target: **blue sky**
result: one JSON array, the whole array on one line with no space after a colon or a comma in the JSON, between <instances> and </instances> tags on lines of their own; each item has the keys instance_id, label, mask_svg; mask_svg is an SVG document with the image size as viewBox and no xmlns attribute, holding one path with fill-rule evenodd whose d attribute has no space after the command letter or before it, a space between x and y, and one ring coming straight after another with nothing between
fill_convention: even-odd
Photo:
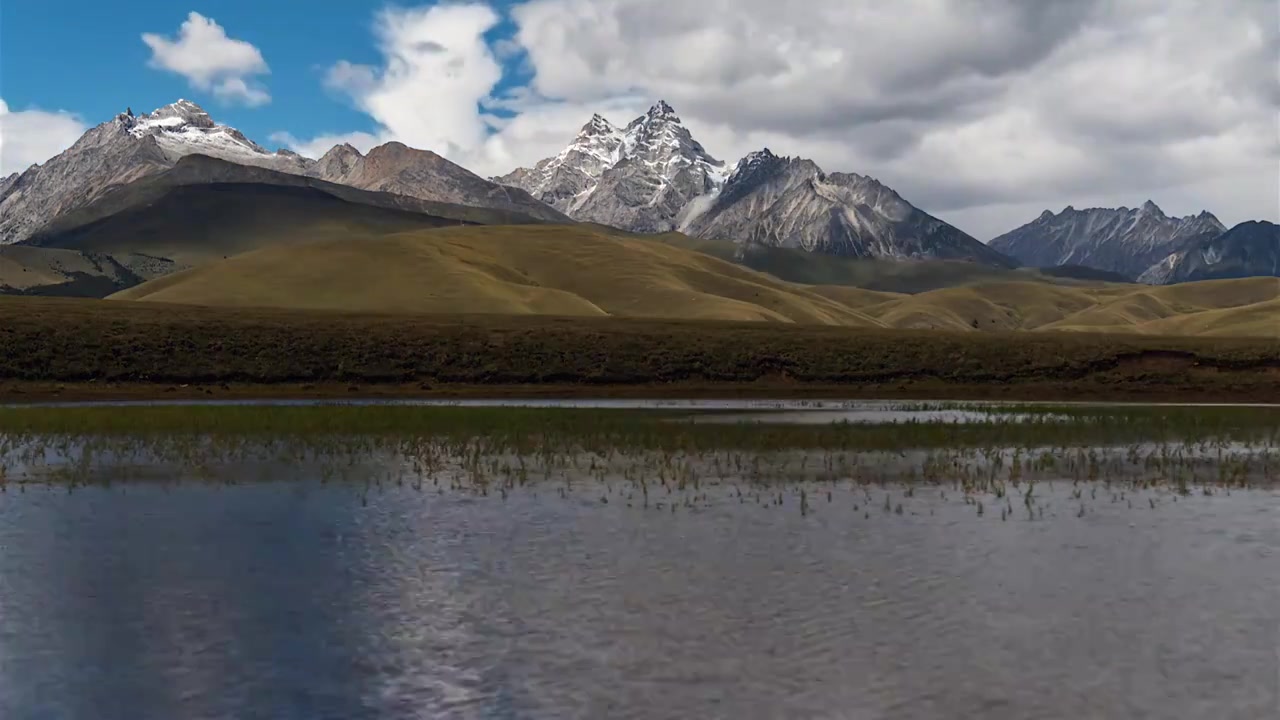
<instances>
[{"instance_id":1,"label":"blue sky","mask_svg":"<svg viewBox=\"0 0 1280 720\"><path fill-rule=\"evenodd\" d=\"M0 16L0 95L11 109L70 110L92 126L131 106L135 112L146 112L184 97L204 105L219 121L234 126L266 145L270 134L284 130L302 138L327 133L375 130L376 122L346 99L324 87L325 72L338 60L374 65L381 61L374 34L375 14L385 4L331 0L225 0L184 4L163 0L128 0L111 4L95 0L4 1ZM210 92L193 88L183 76L148 66L152 51L140 38L146 32L173 37L192 10L219 23L228 36L257 46L270 69L261 79L270 91L271 102L259 108L218 101ZM511 57L499 91L521 77L518 57ZM507 17L487 35L495 41L511 36L511 21ZM499 2L491 4L500 10L511 3Z\"/></svg>"},{"instance_id":2,"label":"blue sky","mask_svg":"<svg viewBox=\"0 0 1280 720\"><path fill-rule=\"evenodd\" d=\"M1273 0L1141 0L1044 3L1021 0L810 0L786 3L770 0L398 0L400 4L329 0L0 0L0 175L44 161L128 106L141 113L186 97L270 149L284 145L313 157L340 141L366 148L391 140L434 151L483 175L501 174L559 152L596 111L623 125L660 98L669 101L710 153L731 162L765 146L781 154L811 158L825 169L875 176L914 204L985 240L1034 218L1045 208L1138 206L1150 198L1171 214L1187 216L1208 208L1229 225L1247 219L1280 219L1280 165L1275 48L1280 45L1280 6Z\"/></svg>"}]
</instances>

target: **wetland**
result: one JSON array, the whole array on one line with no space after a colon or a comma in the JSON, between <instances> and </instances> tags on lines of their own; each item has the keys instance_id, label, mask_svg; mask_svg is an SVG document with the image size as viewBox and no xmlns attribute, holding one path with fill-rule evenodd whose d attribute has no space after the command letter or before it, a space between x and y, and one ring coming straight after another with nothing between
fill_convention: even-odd
<instances>
[{"instance_id":1,"label":"wetland","mask_svg":"<svg viewBox=\"0 0 1280 720\"><path fill-rule=\"evenodd\" d=\"M580 401L567 408L548 403L118 405L0 407L0 715L7 717L539 718L1023 717L1254 718L1270 716L1280 699L1280 408L971 403L641 403Z\"/></svg>"}]
</instances>

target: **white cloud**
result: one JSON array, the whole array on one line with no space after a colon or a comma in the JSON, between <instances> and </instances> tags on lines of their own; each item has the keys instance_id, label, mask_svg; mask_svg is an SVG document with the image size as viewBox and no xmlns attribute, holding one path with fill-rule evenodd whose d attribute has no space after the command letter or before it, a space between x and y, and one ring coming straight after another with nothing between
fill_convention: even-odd
<instances>
[{"instance_id":1,"label":"white cloud","mask_svg":"<svg viewBox=\"0 0 1280 720\"><path fill-rule=\"evenodd\" d=\"M195 12L191 12L174 39L152 33L143 33L142 40L152 50L151 67L182 75L197 89L213 92L220 100L252 106L264 105L270 101L270 95L260 83L252 80L253 76L269 73L269 69L259 49L250 43L228 37L224 29L213 20Z\"/></svg>"},{"instance_id":2,"label":"white cloud","mask_svg":"<svg viewBox=\"0 0 1280 720\"><path fill-rule=\"evenodd\" d=\"M43 162L74 144L86 130L86 126L77 116L61 111L53 112L34 109L12 112L4 100L0 98L0 177L24 170L33 164Z\"/></svg>"},{"instance_id":3,"label":"white cloud","mask_svg":"<svg viewBox=\"0 0 1280 720\"><path fill-rule=\"evenodd\" d=\"M1210 208L1228 224L1250 218L1280 219L1280 138L1277 134L1280 87L1273 49L1280 44L1280 21L1270 0L1073 0L873 1L813 0L802 4L758 0L530 0L511 9L516 35L485 44L498 16L484 4L383 11L377 33L385 61L378 68L340 63L329 72L328 86L346 93L381 126L379 136L431 149L484 174L499 174L558 152L594 111L624 123L658 98L669 100L710 152L731 161L766 144L778 153L811 157L829 170L853 171L881 178L916 204L985 239L1033 218L1044 207L1138 204L1149 197L1178 215ZM522 62L533 77L528 85L494 99L499 55Z\"/></svg>"},{"instance_id":4,"label":"white cloud","mask_svg":"<svg viewBox=\"0 0 1280 720\"><path fill-rule=\"evenodd\" d=\"M415 9L390 8L379 12L375 29L386 64L377 70L344 62L334 66L327 77L328 86L348 92L356 105L375 119L390 137L412 146L431 149L446 157L457 158L484 143L489 130L478 106L501 78L503 70L482 35L499 22L499 16L486 5L439 5Z\"/></svg>"}]
</instances>

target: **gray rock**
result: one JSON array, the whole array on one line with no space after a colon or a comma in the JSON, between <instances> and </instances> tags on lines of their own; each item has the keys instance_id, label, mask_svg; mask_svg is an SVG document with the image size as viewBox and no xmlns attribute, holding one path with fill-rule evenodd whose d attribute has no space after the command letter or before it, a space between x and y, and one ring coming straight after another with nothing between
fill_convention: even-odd
<instances>
[{"instance_id":1,"label":"gray rock","mask_svg":"<svg viewBox=\"0 0 1280 720\"><path fill-rule=\"evenodd\" d=\"M874 179L856 174L838 173L827 174L809 159L778 157L767 149L746 156L708 207L688 220L686 230L695 236L736 240L741 243L796 248L812 252L864 258L921 258L964 259L1000 266L1011 266L1013 262L958 229L917 209L891 189Z\"/></svg>"},{"instance_id":2,"label":"gray rock","mask_svg":"<svg viewBox=\"0 0 1280 720\"><path fill-rule=\"evenodd\" d=\"M208 113L192 102L182 100L138 117L125 112L85 133L72 147L41 165L0 180L0 244L17 243L32 236L43 227L80 208L86 207L116 188L173 168L182 158L194 155L208 156L242 165L348 184L363 189L395 193L418 199L511 211L544 220L564 221L568 218L524 193L486 180L430 152L412 150L399 143L388 143L363 156L350 145L338 145L316 162L289 151L270 152L245 137L239 130L215 123Z\"/></svg>"},{"instance_id":3,"label":"gray rock","mask_svg":"<svg viewBox=\"0 0 1280 720\"><path fill-rule=\"evenodd\" d=\"M124 113L91 129L70 148L42 165L33 166L16 177L0 182L0 244L17 242L29 237L42 226L67 212L86 205L114 188L170 168L181 158L193 154L209 155L242 164L266 167L288 172L304 172L311 162L300 157L275 155L248 140L236 129L215 124L205 111L189 101L182 100L148 114L134 116Z\"/></svg>"},{"instance_id":4,"label":"gray rock","mask_svg":"<svg viewBox=\"0 0 1280 720\"><path fill-rule=\"evenodd\" d=\"M914 208L893 191L873 179L851 174L826 174L810 160L779 158L768 150L752 153L732 167L714 158L692 136L669 105L660 102L623 129L596 115L564 151L527 169L520 169L495 180L523 189L575 219L605 224L631 231L651 233L679 230L695 236L861 257L921 257L964 258L1005 266L1012 262L953 227Z\"/></svg>"},{"instance_id":5,"label":"gray rock","mask_svg":"<svg viewBox=\"0 0 1280 720\"><path fill-rule=\"evenodd\" d=\"M340 145L330 150L309 170L309 174L320 179L361 189L389 193L426 200L517 212L545 221L569 221L565 215L532 197L528 192L487 180L429 151L413 149L399 142L392 142L374 148L365 156L349 145Z\"/></svg>"},{"instance_id":6,"label":"gray rock","mask_svg":"<svg viewBox=\"0 0 1280 720\"><path fill-rule=\"evenodd\" d=\"M682 212L694 199L720 188L728 171L724 163L711 156L694 138L668 103L660 102L622 129L597 114L584 126L572 143L557 156L540 161L533 169L520 169L494 180L529 191L535 197L577 220L600 223L636 232L662 232L676 229Z\"/></svg>"},{"instance_id":7,"label":"gray rock","mask_svg":"<svg viewBox=\"0 0 1280 720\"><path fill-rule=\"evenodd\" d=\"M1138 278L1139 282L1158 285L1205 280L1268 276L1280 277L1280 225L1264 221L1249 221L1237 225L1223 233L1203 235L1192 239L1147 270Z\"/></svg>"},{"instance_id":8,"label":"gray rock","mask_svg":"<svg viewBox=\"0 0 1280 720\"><path fill-rule=\"evenodd\" d=\"M1036 220L990 241L991 247L1012 257L1027 265L1042 267L1076 265L1117 272L1129 278L1136 278L1191 239L1220 234L1226 229L1218 219L1208 212L1180 218L1167 216L1156 204L1148 200L1141 208L1131 209L1123 207L1116 209L1097 208L1077 210L1069 206L1057 215L1047 210Z\"/></svg>"}]
</instances>

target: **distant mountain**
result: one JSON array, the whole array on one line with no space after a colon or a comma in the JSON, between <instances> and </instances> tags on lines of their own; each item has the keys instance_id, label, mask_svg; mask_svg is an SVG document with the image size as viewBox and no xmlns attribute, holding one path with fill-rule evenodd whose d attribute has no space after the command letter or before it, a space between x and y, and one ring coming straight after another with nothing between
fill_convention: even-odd
<instances>
[{"instance_id":1,"label":"distant mountain","mask_svg":"<svg viewBox=\"0 0 1280 720\"><path fill-rule=\"evenodd\" d=\"M239 164L268 167L288 172L304 172L308 161L292 153L271 153L248 140L237 130L216 124L205 111L189 101L179 100L152 113L135 116L126 112L91 129L71 147L42 165L35 165L13 178L0 183L0 245L26 239L43 225L67 212L90 203L113 188L172 167L182 157L197 153L219 157Z\"/></svg>"},{"instance_id":2,"label":"distant mountain","mask_svg":"<svg viewBox=\"0 0 1280 720\"><path fill-rule=\"evenodd\" d=\"M532 197L529 193L487 180L430 151L413 149L399 142L391 142L374 148L365 156L349 144L337 145L308 168L307 174L335 183L362 189L399 195L425 200L501 210L539 220L558 222L568 221L568 217Z\"/></svg>"},{"instance_id":3,"label":"distant mountain","mask_svg":"<svg viewBox=\"0 0 1280 720\"><path fill-rule=\"evenodd\" d=\"M766 148L742 159L720 190L705 200L704 206L691 209L685 219L685 231L697 237L730 238L746 245L799 248L803 250L851 257L964 259L1009 268L1016 263L954 227L915 208L894 191L875 179L855 174L837 173L827 174L811 160L779 157Z\"/></svg>"},{"instance_id":4,"label":"distant mountain","mask_svg":"<svg viewBox=\"0 0 1280 720\"><path fill-rule=\"evenodd\" d=\"M2 249L26 247L75 251L97 257L110 256L139 276L149 278L267 246L334 237L368 236L456 225L537 223L536 219L516 212L427 201L394 194L362 190L310 177L243 165L198 154L182 158L173 168L115 188L89 204L64 214L23 242Z\"/></svg>"},{"instance_id":5,"label":"distant mountain","mask_svg":"<svg viewBox=\"0 0 1280 720\"><path fill-rule=\"evenodd\" d=\"M1207 237L1194 238L1150 268L1139 277L1139 281L1150 284L1170 284L1203 280L1240 278L1258 276L1280 276L1280 225L1264 221L1249 221L1237 225L1223 233Z\"/></svg>"},{"instance_id":6,"label":"distant mountain","mask_svg":"<svg viewBox=\"0 0 1280 720\"><path fill-rule=\"evenodd\" d=\"M703 238L730 239L745 245L762 245L857 257L926 258L964 259L1009 267L1015 263L957 229L914 208L897 193L873 179L853 174L826 174L813 161L778 157L765 148L730 166L714 157L694 138L668 103L660 102L622 129L597 114L585 125L570 145L558 155L494 180L526 191L579 221L600 223L632 232L652 233L679 230Z\"/></svg>"},{"instance_id":7,"label":"distant mountain","mask_svg":"<svg viewBox=\"0 0 1280 720\"><path fill-rule=\"evenodd\" d=\"M47 162L0 180L0 245L24 240L66 214L89 205L113 189L172 168L185 156L204 155L237 164L348 184L365 189L393 192L424 200L494 208L538 219L563 221L567 218L522 192L492 183L430 152L412 150L398 143L383 145L364 156L348 145L336 147L317 162L285 150L270 152L245 137L239 130L215 123L206 111L190 101L180 100L146 115L122 114L89 130L70 148Z\"/></svg>"},{"instance_id":8,"label":"distant mountain","mask_svg":"<svg viewBox=\"0 0 1280 720\"><path fill-rule=\"evenodd\" d=\"M1141 208L1096 209L1077 210L1069 206L1057 215L1047 210L1036 220L992 240L989 247L1014 258L1025 265L1043 267L1075 265L1119 273L1129 278L1135 278L1192 238L1219 234L1226 229L1218 219L1208 212L1180 218L1167 216L1154 202L1147 201Z\"/></svg>"},{"instance_id":9,"label":"distant mountain","mask_svg":"<svg viewBox=\"0 0 1280 720\"><path fill-rule=\"evenodd\" d=\"M535 197L578 220L599 223L635 232L663 232L676 229L679 214L693 199L713 191L723 183L727 172L724 163L712 157L693 137L670 106L661 101L622 129L597 114L585 125L571 144L557 156L541 161L532 169L520 169L495 181L530 191Z\"/></svg>"}]
</instances>

